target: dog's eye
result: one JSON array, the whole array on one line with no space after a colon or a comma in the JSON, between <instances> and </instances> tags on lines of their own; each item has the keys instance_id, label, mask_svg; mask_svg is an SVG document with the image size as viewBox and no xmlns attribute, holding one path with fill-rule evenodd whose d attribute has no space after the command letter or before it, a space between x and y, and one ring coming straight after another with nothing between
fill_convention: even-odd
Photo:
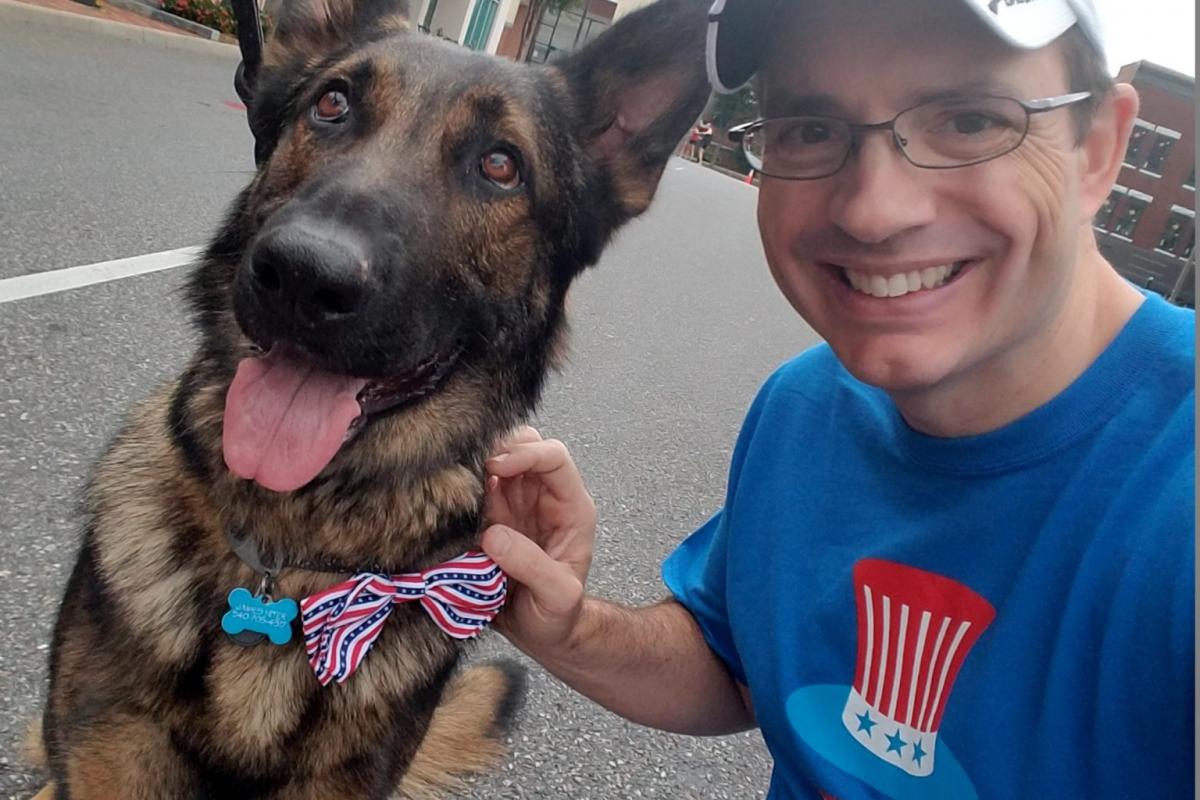
<instances>
[{"instance_id":1,"label":"dog's eye","mask_svg":"<svg viewBox=\"0 0 1200 800\"><path fill-rule=\"evenodd\" d=\"M349 112L350 108L348 99L345 93L339 90L332 89L323 93L314 106L313 111L314 118L320 122L333 123L344 121Z\"/></svg>"},{"instance_id":2,"label":"dog's eye","mask_svg":"<svg viewBox=\"0 0 1200 800\"><path fill-rule=\"evenodd\" d=\"M489 180L501 188L512 189L520 185L521 181L521 174L515 157L507 151L497 148L486 153L481 158L480 167L481 173Z\"/></svg>"}]
</instances>

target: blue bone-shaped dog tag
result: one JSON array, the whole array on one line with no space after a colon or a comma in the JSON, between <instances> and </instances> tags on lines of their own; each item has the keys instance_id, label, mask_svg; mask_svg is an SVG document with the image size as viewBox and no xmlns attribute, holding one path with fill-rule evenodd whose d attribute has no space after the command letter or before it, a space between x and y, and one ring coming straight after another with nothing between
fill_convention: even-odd
<instances>
[{"instance_id":1,"label":"blue bone-shaped dog tag","mask_svg":"<svg viewBox=\"0 0 1200 800\"><path fill-rule=\"evenodd\" d=\"M222 616L221 628L232 637L248 630L266 635L274 645L285 645L292 637L291 621L298 615L298 605L294 600L287 598L277 601L271 601L264 597L255 597L247 589L238 587L232 590L227 598L231 609Z\"/></svg>"}]
</instances>

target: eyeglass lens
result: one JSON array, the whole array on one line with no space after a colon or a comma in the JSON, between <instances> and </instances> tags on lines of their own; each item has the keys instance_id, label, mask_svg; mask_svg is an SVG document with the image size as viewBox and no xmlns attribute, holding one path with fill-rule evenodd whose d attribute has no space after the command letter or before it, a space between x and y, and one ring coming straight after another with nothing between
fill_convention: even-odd
<instances>
[{"instance_id":1,"label":"eyeglass lens","mask_svg":"<svg viewBox=\"0 0 1200 800\"><path fill-rule=\"evenodd\" d=\"M800 178L826 176L838 170L862 135L861 128L892 127L898 145L913 164L923 167L940 168L969 165L1002 155L1020 144L1028 126L1028 114L1020 102L1005 98L985 97L939 100L908 109L897 116L890 125L860 126L832 117L804 116L770 119L743 137L743 146L753 167L769 175Z\"/></svg>"}]
</instances>

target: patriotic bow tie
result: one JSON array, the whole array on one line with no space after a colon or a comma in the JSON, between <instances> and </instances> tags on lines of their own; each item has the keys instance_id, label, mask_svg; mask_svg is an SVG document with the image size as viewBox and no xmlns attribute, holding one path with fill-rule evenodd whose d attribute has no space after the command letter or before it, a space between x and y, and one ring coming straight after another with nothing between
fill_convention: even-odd
<instances>
[{"instance_id":1,"label":"patriotic bow tie","mask_svg":"<svg viewBox=\"0 0 1200 800\"><path fill-rule=\"evenodd\" d=\"M324 686L332 681L343 682L357 669L378 636L394 604L418 600L443 631L454 638L463 639L474 637L493 619L505 602L507 583L505 575L491 558L479 551L470 551L457 558L420 572L391 575L361 573L342 583L303 599L300 606L306 653L318 681Z\"/></svg>"}]
</instances>

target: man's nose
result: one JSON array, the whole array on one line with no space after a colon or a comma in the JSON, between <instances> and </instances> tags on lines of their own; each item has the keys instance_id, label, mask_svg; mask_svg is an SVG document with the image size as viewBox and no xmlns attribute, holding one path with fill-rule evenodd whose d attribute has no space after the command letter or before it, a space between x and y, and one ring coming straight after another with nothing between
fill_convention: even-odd
<instances>
[{"instance_id":1,"label":"man's nose","mask_svg":"<svg viewBox=\"0 0 1200 800\"><path fill-rule=\"evenodd\" d=\"M910 229L922 227L932 222L936 209L936 199L926 173L906 160L892 131L871 131L861 138L842 170L830 178L837 183L829 207L830 220L855 240L870 244L879 244Z\"/></svg>"}]
</instances>

